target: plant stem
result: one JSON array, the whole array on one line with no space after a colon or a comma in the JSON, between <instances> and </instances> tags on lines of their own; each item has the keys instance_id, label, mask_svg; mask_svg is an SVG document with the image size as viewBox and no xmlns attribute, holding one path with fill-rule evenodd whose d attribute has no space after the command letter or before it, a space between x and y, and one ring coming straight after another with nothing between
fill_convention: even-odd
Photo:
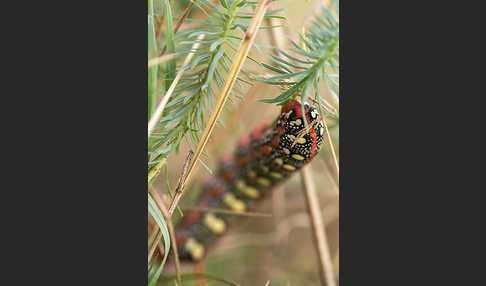
<instances>
[{"instance_id":1,"label":"plant stem","mask_svg":"<svg viewBox=\"0 0 486 286\"><path fill-rule=\"evenodd\" d=\"M183 14L177 23L174 29L174 34L176 34L183 22L189 13L192 8L194 4L194 2L191 2L188 6L183 13ZM165 52L167 48L167 46L165 45L162 50L160 54L161 57ZM193 1L198 1L196 0L195 0Z\"/></svg>"},{"instance_id":2,"label":"plant stem","mask_svg":"<svg viewBox=\"0 0 486 286\"><path fill-rule=\"evenodd\" d=\"M222 111L223 107L236 80L238 74L248 54L250 48L253 43L257 31L261 24L269 0L260 0L254 17L245 35L245 37L241 44L235 61L230 71L222 91L221 95L211 116L209 123L206 127L196 150L194 158L192 159L186 179L190 178L192 172L213 130L217 120ZM184 189L182 189L181 196L174 200L171 209L175 206L183 195Z\"/></svg>"},{"instance_id":3,"label":"plant stem","mask_svg":"<svg viewBox=\"0 0 486 286\"><path fill-rule=\"evenodd\" d=\"M174 256L174 261L178 280L180 280L181 271L178 252L175 235L175 233L171 219L171 217L168 212L164 202L157 192L151 187L149 187L149 191L161 212L168 227L170 239L171 240L172 248L171 246ZM158 244L160 242L160 238L156 240ZM164 251L168 251L167 249Z\"/></svg>"},{"instance_id":4,"label":"plant stem","mask_svg":"<svg viewBox=\"0 0 486 286\"><path fill-rule=\"evenodd\" d=\"M335 169L337 174L337 181L339 185L339 165L335 152L328 128L325 118L322 118L322 120L324 127L325 132L329 147L331 155L332 155L334 166Z\"/></svg>"},{"instance_id":5,"label":"plant stem","mask_svg":"<svg viewBox=\"0 0 486 286\"><path fill-rule=\"evenodd\" d=\"M154 232L158 233L157 234L155 238L154 242L151 246L149 250L148 257L148 262L149 264L151 260L154 252L157 246L160 242L162 238L162 233L163 232L159 231L159 227L157 226L158 227L154 228Z\"/></svg>"},{"instance_id":6,"label":"plant stem","mask_svg":"<svg viewBox=\"0 0 486 286\"><path fill-rule=\"evenodd\" d=\"M153 66L148 69L148 118L150 119L153 113L155 105L156 98L157 82L157 74L158 66ZM155 38L154 22L153 7L153 0L148 0L148 7L149 11L148 16L148 54L149 58L156 56L157 44Z\"/></svg>"},{"instance_id":7,"label":"plant stem","mask_svg":"<svg viewBox=\"0 0 486 286\"><path fill-rule=\"evenodd\" d=\"M149 138L154 129L156 125L159 121L162 115L166 105L170 97L174 91L176 86L182 75L185 70L181 70L177 73L176 77L170 86L168 90L159 104L155 112L152 116L148 124L148 136ZM191 47L191 51L186 58L183 64L184 67L189 63L195 53L201 42L198 42ZM204 34L200 34L198 39L200 41L206 36Z\"/></svg>"},{"instance_id":8,"label":"plant stem","mask_svg":"<svg viewBox=\"0 0 486 286\"><path fill-rule=\"evenodd\" d=\"M242 212L223 209L214 208L194 207L182 207L182 209L187 210L193 210L203 212L217 213L234 215L238 216L255 217L273 217L271 216L273 215L264 213L256 212Z\"/></svg>"},{"instance_id":9,"label":"plant stem","mask_svg":"<svg viewBox=\"0 0 486 286\"><path fill-rule=\"evenodd\" d=\"M333 267L326 237L325 230L325 226L319 204L309 165L306 165L301 170L301 176L305 198L313 233L314 240L317 248L320 267L320 272L319 270L322 285L331 286L337 286L333 278L334 276Z\"/></svg>"},{"instance_id":10,"label":"plant stem","mask_svg":"<svg viewBox=\"0 0 486 286\"><path fill-rule=\"evenodd\" d=\"M175 54L167 54L169 55L162 56L155 58L150 59L148 62L148 67L150 68L154 66L159 65L165 62L166 61L171 59L175 57Z\"/></svg>"},{"instance_id":11,"label":"plant stem","mask_svg":"<svg viewBox=\"0 0 486 286\"><path fill-rule=\"evenodd\" d=\"M182 195L182 191L184 187L186 180L188 172L188 167L190 162L193 157L193 153L191 149L187 155L184 163L182 172L179 178L177 187L176 188L174 197L171 202L169 206L169 213L171 217L179 200L181 199Z\"/></svg>"}]
</instances>

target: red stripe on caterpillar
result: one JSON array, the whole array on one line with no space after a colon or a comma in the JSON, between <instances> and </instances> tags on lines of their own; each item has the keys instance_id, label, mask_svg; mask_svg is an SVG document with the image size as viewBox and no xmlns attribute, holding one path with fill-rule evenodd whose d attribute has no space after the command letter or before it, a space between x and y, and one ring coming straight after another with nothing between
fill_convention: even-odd
<instances>
[{"instance_id":1,"label":"red stripe on caterpillar","mask_svg":"<svg viewBox=\"0 0 486 286\"><path fill-rule=\"evenodd\" d=\"M323 125L315 107L305 104L303 112L301 102L295 100L282 107L280 114L273 124L263 124L239 140L237 148L234 155L225 157L222 161L216 176L202 183L202 193L197 207L204 207L226 209L236 211L247 211L259 200L267 196L274 187L284 181L304 165L310 162L320 149L323 136ZM207 252L207 248L219 237L225 233L228 227L237 217L233 215L214 213L202 213L197 210L186 214L182 222L176 231L178 248L181 259L196 261L203 259ZM304 127L304 114L309 128Z\"/></svg>"}]
</instances>

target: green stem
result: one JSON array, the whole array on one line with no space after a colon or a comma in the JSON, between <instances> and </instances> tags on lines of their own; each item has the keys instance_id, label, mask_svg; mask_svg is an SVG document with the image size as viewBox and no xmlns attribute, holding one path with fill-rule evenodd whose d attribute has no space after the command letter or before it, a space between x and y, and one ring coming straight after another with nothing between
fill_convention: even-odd
<instances>
[{"instance_id":1,"label":"green stem","mask_svg":"<svg viewBox=\"0 0 486 286\"><path fill-rule=\"evenodd\" d=\"M230 28L235 18L235 15L237 6L235 4L230 11L230 16L228 20L225 24L223 30L223 34L222 32L221 38L226 39L227 36ZM221 48L222 50L224 41L222 41L219 45L217 49L215 49L211 56L206 68L204 72L204 76L202 77L201 82L206 82L207 79L209 75L209 70L213 60L214 60L215 54L216 56L219 52ZM198 101L194 108L191 111L191 116L193 115L200 103L202 94L202 89L199 89L197 101ZM187 126L187 120L189 119L185 118L187 119L182 120L180 124L186 125L184 133L188 131L189 129Z\"/></svg>"},{"instance_id":2,"label":"green stem","mask_svg":"<svg viewBox=\"0 0 486 286\"><path fill-rule=\"evenodd\" d=\"M156 97L157 85L157 77L158 67L156 64L155 66L148 68L148 119L149 121L152 115L155 110ZM156 56L156 52L157 48L155 38L155 31L153 17L153 0L148 0L148 50L149 56ZM152 141L150 137L148 140L148 150L151 150ZM147 160L150 161L150 155L148 155Z\"/></svg>"}]
</instances>

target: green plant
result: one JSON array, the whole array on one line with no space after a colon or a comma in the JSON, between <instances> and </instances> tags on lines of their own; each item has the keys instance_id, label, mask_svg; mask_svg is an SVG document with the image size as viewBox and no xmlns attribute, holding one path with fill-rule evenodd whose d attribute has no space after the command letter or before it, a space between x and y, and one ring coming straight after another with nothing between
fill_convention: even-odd
<instances>
[{"instance_id":1,"label":"green plant","mask_svg":"<svg viewBox=\"0 0 486 286\"><path fill-rule=\"evenodd\" d=\"M169 0L163 0L162 9L164 13L165 35L164 39L168 54L175 54L179 56L169 59L159 70L158 65L149 67L149 77L148 100L149 120L154 115L156 99L159 91L168 91L178 71L184 73L170 97L159 122L155 127L157 132L148 137L148 157L149 185L157 177L166 158L170 153L177 150L183 138L189 133L191 141L187 145L196 144L199 140L199 134L206 124L204 113L213 106L213 98L225 83L224 76L228 73L232 63L232 57L237 51L236 46L247 29L249 21L253 18L253 14L247 10L256 7L256 3L244 0L220 1L219 5L215 5L210 1L205 0L193 1L194 5L207 15L208 20L195 28L185 30L174 35L172 11ZM149 59L158 56L161 45L157 45L154 21L154 5L153 0L149 0L149 40ZM148 193L149 211L162 231L166 244L167 254L170 247L166 224L157 210L152 197ZM250 80L239 77L237 85L231 92L231 97L237 97L241 83L251 84ZM185 65L176 66L188 53L194 53L193 60ZM150 276L151 283L157 280L165 262L165 256L156 273ZM195 44L199 45L196 51L191 51ZM203 34L205 39L195 38ZM242 75L248 75L247 71L242 71ZM265 17L275 17L269 14Z\"/></svg>"},{"instance_id":2,"label":"green plant","mask_svg":"<svg viewBox=\"0 0 486 286\"><path fill-rule=\"evenodd\" d=\"M174 88L153 131L148 138L147 168L149 186L158 177L163 169L167 170L167 156L178 151L183 140L192 151L199 144L202 132L208 124L207 119L214 109L214 102L224 87L235 56L251 21L254 17L258 1L236 0L219 0L218 2L207 0L176 1L162 0L148 0L149 11L148 20L148 49L149 61L164 55L173 55L159 64L148 66L148 119L153 118L160 98L168 94L169 89L173 83ZM261 82L286 88L278 97L261 101L273 104L284 104L300 95L302 103L311 98L319 103L320 113L334 120L338 126L338 119L331 113L326 112L326 100L321 97L320 83L324 84L334 100L334 104L338 104L339 92L339 19L330 10L323 8L322 15L315 19L308 31L299 35L300 44L290 39L290 50L277 49L279 53L270 54L271 61L275 66L263 63L263 59L248 56L247 61L266 68L278 74L264 78L257 78ZM150 192L148 196L149 212L160 228L164 240L165 254L160 265L154 262L148 272L150 285L157 283L171 247L167 225ZM228 101L239 101L244 95L244 89L254 84L255 75L250 72L246 63L237 78L235 86L231 89ZM181 11L189 4L193 5L191 13L199 13L205 16L204 20L181 17ZM286 19L277 14L282 8L265 12L265 18ZM183 25L179 31L175 32L175 20L178 15L183 22L188 24L188 29ZM163 20L161 25L156 25L155 16ZM278 26L259 26L259 29L271 29ZM333 4L338 15L337 1ZM170 188L165 171L166 186ZM180 73L180 80L174 82ZM220 117L217 122L224 124ZM206 167L203 161L198 157L199 161ZM310 94L314 89L314 97Z\"/></svg>"},{"instance_id":3,"label":"green plant","mask_svg":"<svg viewBox=\"0 0 486 286\"><path fill-rule=\"evenodd\" d=\"M189 138L188 145L194 147L199 141L200 133L206 124L205 114L212 109L214 99L225 83L225 78L233 62L233 57L253 15L248 9L255 8L256 2L243 0L225 1L220 1L220 5L214 5L211 1L205 0L193 1L193 4L207 15L208 20L196 27L179 32L173 41L172 37L167 37L168 46L174 46L176 40L179 55L187 55L194 44L199 43L199 47L195 52L192 60L188 65L179 66L179 70L184 72L165 108L162 118L157 126L158 132L152 136L153 142L149 149L149 154L152 158L149 162L149 170L174 150L178 150L179 145L184 138ZM251 84L251 80L247 71L243 68L242 73L247 79L239 76L235 87L231 92L230 100L239 97L242 84ZM166 91L175 75L175 71L169 72L169 66L182 57L167 62L167 73L159 73L165 80L164 86ZM265 17L282 17L271 15L276 11L268 11ZM203 40L196 39L200 35L205 35ZM258 61L250 57L251 61L258 63ZM166 22L171 15L167 13ZM208 14L206 10L213 13ZM168 48L168 53L172 49Z\"/></svg>"},{"instance_id":4,"label":"green plant","mask_svg":"<svg viewBox=\"0 0 486 286\"><path fill-rule=\"evenodd\" d=\"M275 85L285 86L285 91L278 96L272 99L263 99L262 102L271 103L276 103L283 105L300 95L302 104L309 98L312 88L314 88L314 98L319 104L319 109L323 101L319 91L319 81L323 82L336 102L338 102L339 86L339 22L332 12L322 6L321 11L322 15L316 17L312 23L312 27L305 33L299 34L299 38L302 44L300 45L293 40L289 39L291 46L290 50L298 55L293 56L289 53L281 49L277 49L281 56L274 53L270 54L272 63L279 67L276 67L264 64L266 68L279 74L268 78L259 80L268 84ZM335 1L334 7L338 7L338 1ZM304 121L306 125L308 121Z\"/></svg>"}]
</instances>

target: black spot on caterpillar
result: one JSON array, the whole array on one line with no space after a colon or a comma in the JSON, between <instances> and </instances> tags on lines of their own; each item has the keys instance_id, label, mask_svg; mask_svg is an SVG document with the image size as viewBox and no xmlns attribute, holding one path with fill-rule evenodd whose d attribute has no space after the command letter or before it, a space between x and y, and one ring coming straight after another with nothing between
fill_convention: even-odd
<instances>
[{"instance_id":1,"label":"black spot on caterpillar","mask_svg":"<svg viewBox=\"0 0 486 286\"><path fill-rule=\"evenodd\" d=\"M323 126L319 115L315 107L305 104L303 112L300 102L295 100L282 107L280 114L273 124L265 124L255 129L247 136L241 138L234 154L223 159L215 176L202 182L202 194L197 207L216 208L237 211L247 211L253 207L255 202L267 196L276 185L283 182L287 179L304 165L310 162L319 150L323 139ZM209 246L219 237L225 233L229 225L239 217L218 213L205 213L198 211L191 211L185 215L183 220L176 231L178 250L181 259L196 261L203 259ZM304 116L307 120L309 129L305 129Z\"/></svg>"}]
</instances>

